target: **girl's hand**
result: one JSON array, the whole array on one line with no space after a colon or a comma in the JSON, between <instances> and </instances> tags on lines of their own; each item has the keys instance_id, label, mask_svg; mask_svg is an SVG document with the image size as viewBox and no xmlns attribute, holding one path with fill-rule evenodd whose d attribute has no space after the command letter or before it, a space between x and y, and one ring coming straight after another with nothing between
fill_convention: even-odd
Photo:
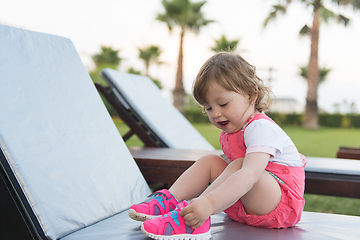
<instances>
[{"instance_id":1,"label":"girl's hand","mask_svg":"<svg viewBox=\"0 0 360 240\"><path fill-rule=\"evenodd\" d=\"M184 208L180 211L180 216L183 216L186 224L191 227L195 229L201 226L209 217L213 212L213 208L211 203L207 197L205 196L201 196L203 197L196 198L190 201L189 205Z\"/></svg>"}]
</instances>

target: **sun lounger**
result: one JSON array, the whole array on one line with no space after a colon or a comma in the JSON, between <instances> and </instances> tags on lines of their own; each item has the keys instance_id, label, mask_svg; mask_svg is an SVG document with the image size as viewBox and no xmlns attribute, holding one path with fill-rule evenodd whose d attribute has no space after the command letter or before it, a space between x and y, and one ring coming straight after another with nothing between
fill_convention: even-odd
<instances>
[{"instance_id":1,"label":"sun lounger","mask_svg":"<svg viewBox=\"0 0 360 240\"><path fill-rule=\"evenodd\" d=\"M308 157L308 163L305 168L306 178L305 192L315 194L327 195L334 196L356 198L360 199L360 161L357 160L347 159L327 158L313 157Z\"/></svg>"},{"instance_id":2,"label":"sun lounger","mask_svg":"<svg viewBox=\"0 0 360 240\"><path fill-rule=\"evenodd\" d=\"M0 239L23 239L99 240L148 239L139 230L141 223L131 220L127 215L128 207L143 200L151 192L105 108L71 41L65 38L0 25L0 112L0 196L1 224ZM360 218L356 217L305 212L299 224L292 228L279 230L255 228L232 221L223 212L212 217L212 239L292 239L356 239L359 235Z\"/></svg>"},{"instance_id":3,"label":"sun lounger","mask_svg":"<svg viewBox=\"0 0 360 240\"><path fill-rule=\"evenodd\" d=\"M337 158L353 159L360 160L360 148L341 147L340 147L338 151L337 152Z\"/></svg>"},{"instance_id":4,"label":"sun lounger","mask_svg":"<svg viewBox=\"0 0 360 240\"><path fill-rule=\"evenodd\" d=\"M347 159L308 157L308 162L305 168L305 193L354 198L360 198L360 161ZM131 147L130 151L147 182L162 182L169 186L173 184L177 178L199 158L206 154L213 153L212 151L198 150L187 150L187 151L165 148L149 148Z\"/></svg>"},{"instance_id":5,"label":"sun lounger","mask_svg":"<svg viewBox=\"0 0 360 240\"><path fill-rule=\"evenodd\" d=\"M73 45L70 40L60 37L18 29L0 25L0 46L1 50L0 71L0 130L1 164L4 179L8 181L7 188L14 188L17 203L23 217L28 220L28 228L32 230L35 237L57 239L111 217L125 210L135 202L143 200L150 191L137 166L115 127Z\"/></svg>"},{"instance_id":6,"label":"sun lounger","mask_svg":"<svg viewBox=\"0 0 360 240\"><path fill-rule=\"evenodd\" d=\"M110 92L106 94L105 90L100 90L104 95L113 105L121 115L129 113L132 119L129 120L132 124L140 123L141 127L144 128L148 138L154 139L158 146L180 149L215 150L207 141L175 107L162 95L160 90L149 77L125 73L110 69L105 69L100 73L110 86ZM135 134L141 130L137 130L133 127ZM97 86L99 90L102 87L98 85ZM124 121L128 120L127 119L126 115Z\"/></svg>"}]
</instances>

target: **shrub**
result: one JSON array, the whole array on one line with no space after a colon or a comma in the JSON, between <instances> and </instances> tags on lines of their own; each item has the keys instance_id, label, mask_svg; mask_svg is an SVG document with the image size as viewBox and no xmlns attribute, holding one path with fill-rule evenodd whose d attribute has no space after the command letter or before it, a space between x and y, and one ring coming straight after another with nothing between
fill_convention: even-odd
<instances>
[{"instance_id":1,"label":"shrub","mask_svg":"<svg viewBox=\"0 0 360 240\"><path fill-rule=\"evenodd\" d=\"M282 126L301 126L302 121L303 117L302 114L293 113L289 114L280 113L270 112L265 113L271 118L278 124Z\"/></svg>"},{"instance_id":2,"label":"shrub","mask_svg":"<svg viewBox=\"0 0 360 240\"><path fill-rule=\"evenodd\" d=\"M320 126L331 127L341 127L341 124L343 116L340 114L330 114L326 113L324 114L320 114L319 117L319 122Z\"/></svg>"}]
</instances>

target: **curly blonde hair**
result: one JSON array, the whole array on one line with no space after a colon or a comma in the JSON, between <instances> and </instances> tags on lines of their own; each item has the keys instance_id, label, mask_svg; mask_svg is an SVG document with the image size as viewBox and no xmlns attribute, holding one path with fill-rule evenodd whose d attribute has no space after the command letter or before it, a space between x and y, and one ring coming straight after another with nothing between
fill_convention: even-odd
<instances>
[{"instance_id":1,"label":"curly blonde hair","mask_svg":"<svg viewBox=\"0 0 360 240\"><path fill-rule=\"evenodd\" d=\"M255 109L261 112L268 109L272 103L271 96L273 93L270 88L265 86L263 81L256 75L256 67L250 64L242 57L236 54L225 52L216 54L208 59L201 68L193 84L193 95L197 102L202 105L207 104L206 95L211 83L214 82L220 85L229 91L233 91L242 94L246 94L250 96L250 101L255 103Z\"/></svg>"}]
</instances>

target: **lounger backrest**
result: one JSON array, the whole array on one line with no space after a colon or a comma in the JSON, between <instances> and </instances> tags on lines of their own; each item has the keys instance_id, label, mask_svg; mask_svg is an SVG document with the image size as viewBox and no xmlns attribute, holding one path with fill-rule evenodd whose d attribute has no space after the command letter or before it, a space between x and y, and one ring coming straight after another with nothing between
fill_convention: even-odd
<instances>
[{"instance_id":1,"label":"lounger backrest","mask_svg":"<svg viewBox=\"0 0 360 240\"><path fill-rule=\"evenodd\" d=\"M66 38L0 25L0 153L1 165L14 186L26 212L39 235L51 239L57 239L127 209L131 204L142 201L150 191L146 183L102 102L71 41Z\"/></svg>"},{"instance_id":2,"label":"lounger backrest","mask_svg":"<svg viewBox=\"0 0 360 240\"><path fill-rule=\"evenodd\" d=\"M215 150L212 146L169 101L162 94L160 90L149 77L125 73L110 69L102 69L102 75L112 88L115 94L126 108L130 111L139 116L142 122L148 126L166 145L168 148L182 149Z\"/></svg>"}]
</instances>

